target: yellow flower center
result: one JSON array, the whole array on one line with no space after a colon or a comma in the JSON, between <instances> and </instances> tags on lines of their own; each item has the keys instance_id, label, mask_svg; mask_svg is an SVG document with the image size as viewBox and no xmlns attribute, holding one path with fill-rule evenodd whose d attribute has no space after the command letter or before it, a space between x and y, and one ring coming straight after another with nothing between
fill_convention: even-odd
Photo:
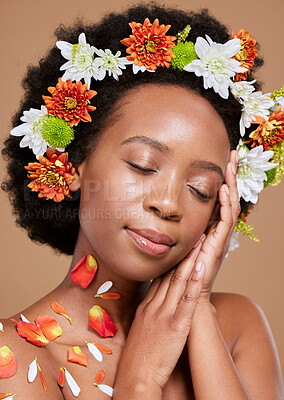
<instances>
[{"instance_id":1,"label":"yellow flower center","mask_svg":"<svg viewBox=\"0 0 284 400\"><path fill-rule=\"evenodd\" d=\"M150 40L146 43L145 47L147 52L155 53L157 50L157 46L154 41Z\"/></svg>"},{"instance_id":2,"label":"yellow flower center","mask_svg":"<svg viewBox=\"0 0 284 400\"><path fill-rule=\"evenodd\" d=\"M243 47L235 56L236 59L241 61L242 60L246 60L248 55L248 54L245 48Z\"/></svg>"},{"instance_id":3,"label":"yellow flower center","mask_svg":"<svg viewBox=\"0 0 284 400\"><path fill-rule=\"evenodd\" d=\"M77 103L76 99L75 99L71 97L66 97L64 103L66 108L68 109L72 109L76 108L77 104Z\"/></svg>"}]
</instances>

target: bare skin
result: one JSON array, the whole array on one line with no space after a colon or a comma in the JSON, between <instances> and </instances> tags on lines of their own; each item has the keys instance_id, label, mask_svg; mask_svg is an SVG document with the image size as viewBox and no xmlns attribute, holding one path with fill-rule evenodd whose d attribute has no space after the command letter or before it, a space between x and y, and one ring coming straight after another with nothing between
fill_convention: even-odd
<instances>
[{"instance_id":1,"label":"bare skin","mask_svg":"<svg viewBox=\"0 0 284 400\"><path fill-rule=\"evenodd\" d=\"M73 317L73 325L61 317L55 316L63 330L63 335L43 348L38 348L18 336L13 321L4 321L5 333L0 339L17 355L18 371L14 377L0 381L0 393L17 392L21 398L74 399L67 384L61 392L56 382L59 365L65 366L81 387L80 399L104 399L109 398L92 385L96 373L103 368L106 375L103 383L114 387L114 399L180 399L239 399L276 400L284 398L279 362L270 328L261 310L248 298L238 295L211 292L213 284L227 250L231 233L239 211L235 174L236 152L230 152L226 130L220 117L207 101L184 89L171 86L148 85L137 89L121 106L122 115L115 124L107 128L94 152L79 168L71 190L81 189L80 230L70 270L87 253L94 254L99 264L97 276L86 290L72 283L69 272L62 284L47 296L23 312L30 321L42 314L54 315L49 303L56 301L65 306ZM174 244L166 253L159 256L147 253L131 240L126 229L151 228L172 237ZM111 316L118 330L114 337L103 339L88 326L88 311L95 304L101 305ZM38 378L31 385L27 381L27 367L36 356L45 375L48 389L45 393ZM104 300L93 297L97 289L106 279L114 282L112 290L122 294L121 300ZM86 339L112 348L113 355L105 355L101 364L89 354L85 344ZM67 349L77 344L88 356L88 368L67 362ZM200 261L202 267L200 275L193 270ZM212 228L206 238L202 235L209 224ZM168 151L161 152L158 142L167 146ZM90 214L95 210L102 210L101 216ZM135 136L143 136L144 140L130 139ZM142 172L136 165L148 170Z\"/></svg>"}]
</instances>

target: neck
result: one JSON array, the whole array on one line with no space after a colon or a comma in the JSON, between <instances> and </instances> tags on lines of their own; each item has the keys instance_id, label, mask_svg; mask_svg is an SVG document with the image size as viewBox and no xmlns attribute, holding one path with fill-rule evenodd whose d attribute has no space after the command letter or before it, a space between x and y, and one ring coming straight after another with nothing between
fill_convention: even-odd
<instances>
[{"instance_id":1,"label":"neck","mask_svg":"<svg viewBox=\"0 0 284 400\"><path fill-rule=\"evenodd\" d=\"M60 294L60 298L65 304L69 304L73 313L76 314L76 319L81 321L83 327L86 323L86 317L91 307L98 305L105 309L114 322L120 335L115 334L118 340L124 341L127 336L129 330L137 307L144 297L149 286L149 281L143 282L139 282L127 280L115 273L110 266L103 263L90 249L77 246L76 247L70 268L64 280L57 289ZM73 282L71 278L71 271L81 258L87 253L94 255L98 263L98 269L95 278L87 288L83 288ZM121 298L116 300L111 300L94 297L99 287L106 281L113 281L113 286L109 291L121 294Z\"/></svg>"}]
</instances>

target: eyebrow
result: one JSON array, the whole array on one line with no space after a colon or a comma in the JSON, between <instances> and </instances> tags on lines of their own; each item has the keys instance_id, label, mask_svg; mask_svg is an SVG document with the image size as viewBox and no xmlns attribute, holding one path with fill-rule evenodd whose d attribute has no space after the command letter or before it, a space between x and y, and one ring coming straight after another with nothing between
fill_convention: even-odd
<instances>
[{"instance_id":1,"label":"eyebrow","mask_svg":"<svg viewBox=\"0 0 284 400\"><path fill-rule=\"evenodd\" d=\"M121 146L125 144L136 142L143 143L148 145L157 150L161 153L167 155L173 154L173 150L169 148L166 144L160 142L152 139L146 136L133 136L123 141L120 145ZM203 160L195 160L191 162L190 161L190 166L195 168L199 168L203 169L217 172L221 177L223 179L224 179L224 175L222 170L221 167L214 163L209 161Z\"/></svg>"}]
</instances>

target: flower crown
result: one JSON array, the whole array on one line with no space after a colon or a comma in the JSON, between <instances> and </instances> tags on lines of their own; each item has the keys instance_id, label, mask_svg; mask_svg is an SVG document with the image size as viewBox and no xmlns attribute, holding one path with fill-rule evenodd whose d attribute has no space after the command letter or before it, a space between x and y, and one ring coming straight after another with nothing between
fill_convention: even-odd
<instances>
[{"instance_id":1,"label":"flower crown","mask_svg":"<svg viewBox=\"0 0 284 400\"><path fill-rule=\"evenodd\" d=\"M172 68L194 73L198 77L202 77L205 90L211 88L223 98L227 100L230 92L242 105L240 124L240 141L237 148L239 156L237 176L237 183L239 194L246 202L256 203L263 188L269 185L274 186L280 183L284 170L284 86L278 91L266 94L254 89L255 80L251 81L246 80L257 56L256 42L249 32L240 29L236 34L233 30L232 38L223 44L214 42L208 35L197 38L196 43L186 40L191 30L190 24L175 36L167 36L170 25L160 25L157 18L152 24L147 17L143 23L130 22L132 34L120 42L126 46L126 57L121 57L120 50L114 54L108 49L102 50L88 44L84 33L80 34L76 45L61 40L56 43L66 61L59 70L65 71L55 87L48 87L51 96L42 96L45 104L40 110L32 109L24 112L21 119L24 123L11 130L13 136L24 136L20 142L20 147L28 147L32 150L39 162L30 163L25 167L32 182L28 186L33 191L38 192L38 196L60 202L67 196L72 197L68 186L74 179L74 169L68 159L68 153L64 153L65 149L74 138L74 130L79 123L92 121L89 112L93 112L95 108L90 101L98 92L90 90L91 80L103 80L107 74L117 80L127 65L132 65L133 73L155 72L160 67ZM235 232L241 231L256 241L259 241L251 232L254 227L245 224L247 215L241 215L236 225ZM256 128L245 142L241 139L251 124L255 124Z\"/></svg>"}]
</instances>

